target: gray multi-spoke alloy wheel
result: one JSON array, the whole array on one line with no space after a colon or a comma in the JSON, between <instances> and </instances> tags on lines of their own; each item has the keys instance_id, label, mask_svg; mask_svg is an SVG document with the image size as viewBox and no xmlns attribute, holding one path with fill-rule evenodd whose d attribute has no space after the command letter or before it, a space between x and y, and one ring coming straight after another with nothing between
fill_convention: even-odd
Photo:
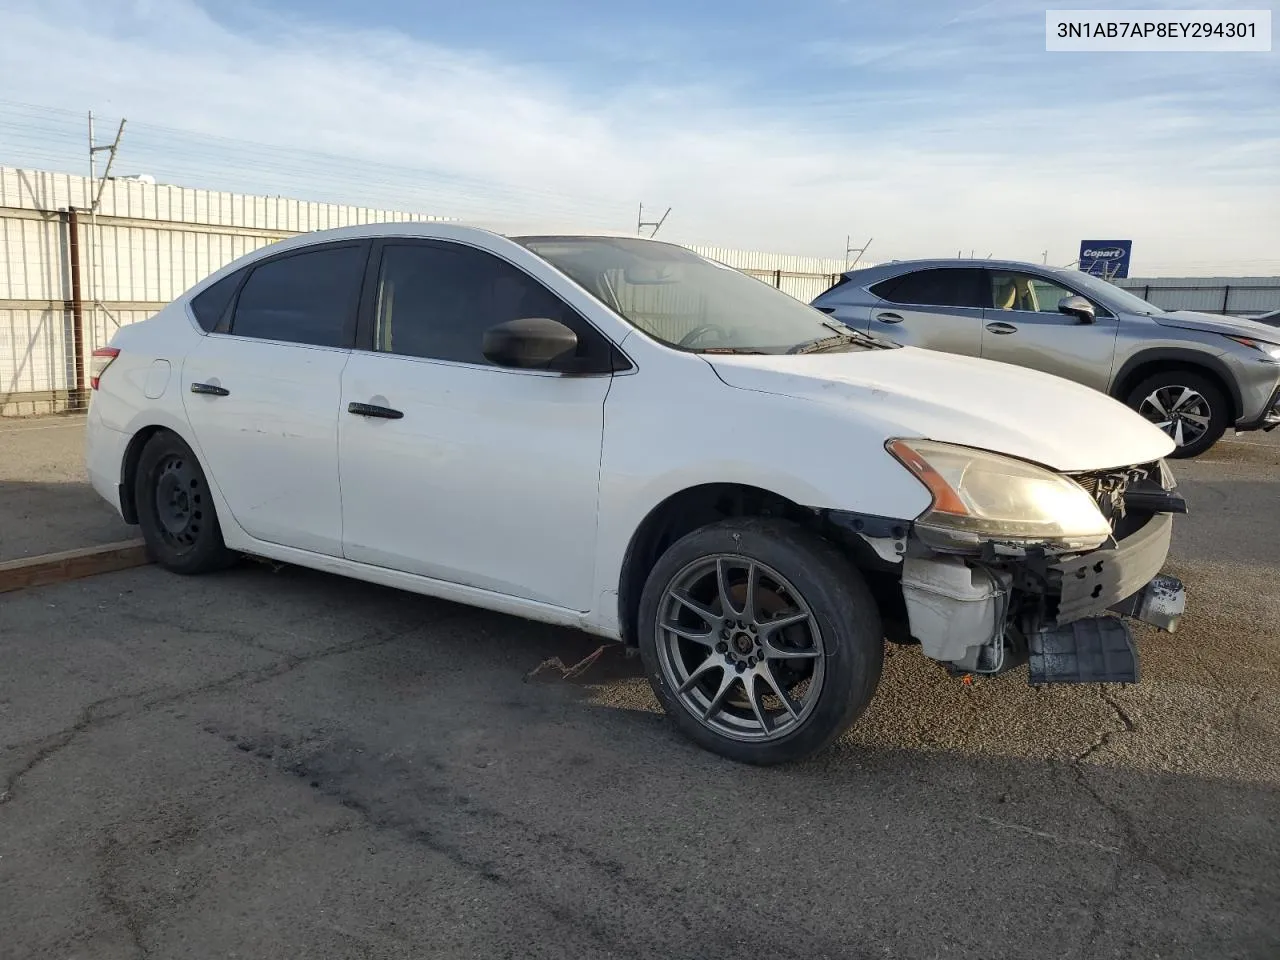
<instances>
[{"instance_id":1,"label":"gray multi-spoke alloy wheel","mask_svg":"<svg viewBox=\"0 0 1280 960\"><path fill-rule=\"evenodd\" d=\"M673 544L660 559L648 579L641 600L639 643L651 684L667 712L684 732L703 746L735 760L764 764L800 759L825 747L855 720L874 692L882 667L883 643L878 609L861 575L835 547L794 523L763 519L734 519L699 529Z\"/></svg>"},{"instance_id":2,"label":"gray multi-spoke alloy wheel","mask_svg":"<svg viewBox=\"0 0 1280 960\"><path fill-rule=\"evenodd\" d=\"M1172 370L1149 377L1132 390L1128 399L1128 405L1171 437L1177 448L1169 456L1175 458L1194 457L1208 449L1222 436L1228 424L1229 418L1227 399L1217 384L1208 378L1193 371Z\"/></svg>"}]
</instances>

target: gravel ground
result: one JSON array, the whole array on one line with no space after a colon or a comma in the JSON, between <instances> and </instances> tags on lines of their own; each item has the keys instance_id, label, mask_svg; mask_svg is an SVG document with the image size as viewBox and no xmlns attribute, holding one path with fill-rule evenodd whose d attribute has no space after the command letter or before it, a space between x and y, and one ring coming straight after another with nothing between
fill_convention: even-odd
<instances>
[{"instance_id":1,"label":"gravel ground","mask_svg":"<svg viewBox=\"0 0 1280 960\"><path fill-rule=\"evenodd\" d=\"M1280 434L1243 436L1176 470L1194 512L1179 520L1171 568L1189 584L1189 612L1178 635L1141 634L1144 680L1134 687L1029 689L1023 670L966 688L909 648L892 648L875 704L837 748L804 765L760 771L722 761L685 743L660 714L633 661L611 646L582 677L566 682L548 660L574 664L598 647L593 638L310 572L253 563L213 577L181 579L148 567L0 597L0 936L8 957L741 957L1278 957L1280 946ZM132 534L97 506L78 475L79 427L73 422L0 424L0 531L6 551L69 547L75 530L114 540Z\"/></svg>"}]
</instances>

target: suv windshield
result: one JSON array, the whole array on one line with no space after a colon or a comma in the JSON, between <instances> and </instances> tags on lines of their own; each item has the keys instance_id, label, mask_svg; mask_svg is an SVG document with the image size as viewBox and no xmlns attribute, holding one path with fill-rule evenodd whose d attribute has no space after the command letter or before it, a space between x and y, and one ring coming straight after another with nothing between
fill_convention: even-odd
<instances>
[{"instance_id":1,"label":"suv windshield","mask_svg":"<svg viewBox=\"0 0 1280 960\"><path fill-rule=\"evenodd\" d=\"M1142 298L1109 282L1081 271L1062 271L1063 278L1068 278L1072 284L1100 300L1112 309L1147 315L1153 315L1166 312Z\"/></svg>"},{"instance_id":2,"label":"suv windshield","mask_svg":"<svg viewBox=\"0 0 1280 960\"><path fill-rule=\"evenodd\" d=\"M728 352L777 354L800 351L804 347L835 350L860 350L880 346L878 341L843 325L769 285L677 245L640 239L583 237L522 237L515 240L559 269L640 330L670 346L701 353Z\"/></svg>"}]
</instances>

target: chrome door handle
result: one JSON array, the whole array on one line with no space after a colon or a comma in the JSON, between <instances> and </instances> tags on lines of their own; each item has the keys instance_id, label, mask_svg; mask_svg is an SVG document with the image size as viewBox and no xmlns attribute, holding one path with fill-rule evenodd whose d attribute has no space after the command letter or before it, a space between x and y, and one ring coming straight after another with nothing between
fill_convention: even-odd
<instances>
[{"instance_id":1,"label":"chrome door handle","mask_svg":"<svg viewBox=\"0 0 1280 960\"><path fill-rule=\"evenodd\" d=\"M876 320L886 323L898 323L902 322L904 318L900 315L893 313L881 313L876 315Z\"/></svg>"},{"instance_id":2,"label":"chrome door handle","mask_svg":"<svg viewBox=\"0 0 1280 960\"><path fill-rule=\"evenodd\" d=\"M1015 333L1018 329L1015 325L1004 322L997 321L986 324L986 329L994 334L1001 335L1005 335Z\"/></svg>"}]
</instances>

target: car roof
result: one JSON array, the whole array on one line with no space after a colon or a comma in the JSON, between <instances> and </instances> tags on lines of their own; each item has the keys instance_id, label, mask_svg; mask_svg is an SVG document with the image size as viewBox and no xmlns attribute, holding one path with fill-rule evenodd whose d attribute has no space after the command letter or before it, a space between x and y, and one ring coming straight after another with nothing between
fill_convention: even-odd
<instances>
[{"instance_id":1,"label":"car roof","mask_svg":"<svg viewBox=\"0 0 1280 960\"><path fill-rule=\"evenodd\" d=\"M932 258L888 261L874 266L846 271L843 275L850 278L873 280L925 269L938 268L988 268L1022 270L1051 274L1065 272L1064 268L1021 261L993 259L959 258Z\"/></svg>"}]
</instances>

